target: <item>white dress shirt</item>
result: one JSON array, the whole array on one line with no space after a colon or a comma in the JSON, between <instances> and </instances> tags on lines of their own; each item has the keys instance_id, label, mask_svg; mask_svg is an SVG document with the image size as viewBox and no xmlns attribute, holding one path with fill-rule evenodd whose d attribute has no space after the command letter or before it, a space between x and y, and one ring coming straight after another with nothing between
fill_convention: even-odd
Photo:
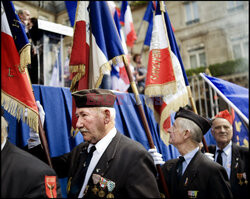
<instances>
[{"instance_id":1,"label":"white dress shirt","mask_svg":"<svg viewBox=\"0 0 250 199\"><path fill-rule=\"evenodd\" d=\"M230 178L231 168L232 152L232 141L230 141L230 142L223 150L222 154L221 154L223 162L222 160L222 164L225 169L226 169L228 176L229 180ZM216 162L218 154L217 150L221 149L217 146L216 147L215 160Z\"/></svg>"},{"instance_id":2,"label":"white dress shirt","mask_svg":"<svg viewBox=\"0 0 250 199\"><path fill-rule=\"evenodd\" d=\"M108 134L99 141L97 142L99 143L95 144L96 149L93 153L93 155L86 173L85 179L83 185L79 194L78 198L82 198L84 194L84 191L87 185L93 171L102 155L112 140L116 134L116 128L113 128ZM94 144L89 144L88 148L88 152L93 145Z\"/></svg>"},{"instance_id":3,"label":"white dress shirt","mask_svg":"<svg viewBox=\"0 0 250 199\"><path fill-rule=\"evenodd\" d=\"M2 151L6 143L6 138L4 138L3 142L1 144L1 151Z\"/></svg>"}]
</instances>

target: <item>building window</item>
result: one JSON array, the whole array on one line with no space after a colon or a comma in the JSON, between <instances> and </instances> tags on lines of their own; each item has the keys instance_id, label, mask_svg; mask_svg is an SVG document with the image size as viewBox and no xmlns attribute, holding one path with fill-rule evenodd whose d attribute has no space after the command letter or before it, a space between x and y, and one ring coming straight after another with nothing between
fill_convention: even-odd
<instances>
[{"instance_id":1,"label":"building window","mask_svg":"<svg viewBox=\"0 0 250 199\"><path fill-rule=\"evenodd\" d=\"M185 5L186 19L186 23L187 25L199 22L199 20L198 5L196 1L192 1L194 2L185 2L184 7Z\"/></svg>"},{"instance_id":2,"label":"building window","mask_svg":"<svg viewBox=\"0 0 250 199\"><path fill-rule=\"evenodd\" d=\"M233 55L234 59L244 58L248 58L249 54L248 56L249 50L249 45L248 41L243 41L236 43L232 44Z\"/></svg>"},{"instance_id":3,"label":"building window","mask_svg":"<svg viewBox=\"0 0 250 199\"><path fill-rule=\"evenodd\" d=\"M189 52L190 64L191 68L203 67L206 66L206 57L205 52L203 47L202 49L198 49L190 50Z\"/></svg>"},{"instance_id":4,"label":"building window","mask_svg":"<svg viewBox=\"0 0 250 199\"><path fill-rule=\"evenodd\" d=\"M237 10L240 10L244 8L243 1L227 1L227 5L228 9L229 12Z\"/></svg>"}]
</instances>

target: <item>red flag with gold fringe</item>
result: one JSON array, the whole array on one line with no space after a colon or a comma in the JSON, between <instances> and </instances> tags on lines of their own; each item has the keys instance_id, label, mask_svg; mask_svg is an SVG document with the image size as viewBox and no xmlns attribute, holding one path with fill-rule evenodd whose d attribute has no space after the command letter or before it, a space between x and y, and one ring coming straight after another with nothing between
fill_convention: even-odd
<instances>
[{"instance_id":1,"label":"red flag with gold fringe","mask_svg":"<svg viewBox=\"0 0 250 199\"><path fill-rule=\"evenodd\" d=\"M26 34L23 26L19 18L15 12L15 9L11 1L1 1L1 24L2 22L1 29L1 106L8 112L19 120L20 118L29 125L33 129L38 133L38 110L32 88L27 68L27 64L30 64L30 46L29 41Z\"/></svg>"}]
</instances>

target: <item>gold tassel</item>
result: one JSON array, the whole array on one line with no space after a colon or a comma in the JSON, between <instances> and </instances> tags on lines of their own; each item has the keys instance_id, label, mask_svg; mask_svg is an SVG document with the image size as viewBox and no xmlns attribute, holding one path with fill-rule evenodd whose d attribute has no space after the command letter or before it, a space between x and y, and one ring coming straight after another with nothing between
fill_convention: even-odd
<instances>
[{"instance_id":1,"label":"gold tassel","mask_svg":"<svg viewBox=\"0 0 250 199\"><path fill-rule=\"evenodd\" d=\"M171 81L173 82L169 82L164 84L155 85L157 84L151 85L146 86L145 91L145 95L151 96L154 97L152 96L167 95L172 94L177 92L177 88L176 81Z\"/></svg>"},{"instance_id":2,"label":"gold tassel","mask_svg":"<svg viewBox=\"0 0 250 199\"><path fill-rule=\"evenodd\" d=\"M31 57L30 52L31 48L30 44L25 45L19 52L20 56L20 63L19 70L20 72L24 72L26 67L27 67L28 64L31 64Z\"/></svg>"},{"instance_id":3,"label":"gold tassel","mask_svg":"<svg viewBox=\"0 0 250 199\"><path fill-rule=\"evenodd\" d=\"M79 64L81 65L70 66L70 72L77 72L77 74L72 78L70 90L72 92L76 91L77 88L76 87L77 82L85 75L85 65L83 64Z\"/></svg>"},{"instance_id":4,"label":"gold tassel","mask_svg":"<svg viewBox=\"0 0 250 199\"><path fill-rule=\"evenodd\" d=\"M7 112L8 112L19 121L20 119L24 122L37 133L39 132L38 127L38 113L30 108L29 108L19 101L14 99L7 94L3 91L1 93L1 104ZM25 117L25 110L27 110L27 117Z\"/></svg>"}]
</instances>

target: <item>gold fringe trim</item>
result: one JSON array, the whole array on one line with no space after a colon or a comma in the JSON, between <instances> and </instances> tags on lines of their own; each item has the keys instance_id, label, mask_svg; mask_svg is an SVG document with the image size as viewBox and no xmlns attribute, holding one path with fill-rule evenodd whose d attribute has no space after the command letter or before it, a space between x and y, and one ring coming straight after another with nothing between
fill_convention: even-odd
<instances>
[{"instance_id":1,"label":"gold fringe trim","mask_svg":"<svg viewBox=\"0 0 250 199\"><path fill-rule=\"evenodd\" d=\"M120 63L125 63L122 61L127 61L126 56L124 55L120 55L118 56L117 56L113 58L108 62L104 64L100 67L99 72L100 75L96 83L95 84L95 88L98 88L101 84L103 77L103 73L101 72L106 70L111 71L111 67L112 63L114 65L116 65Z\"/></svg>"},{"instance_id":2,"label":"gold fringe trim","mask_svg":"<svg viewBox=\"0 0 250 199\"><path fill-rule=\"evenodd\" d=\"M79 64L81 65L70 66L70 72L77 72L77 74L73 77L71 82L70 91L73 92L77 90L76 85L78 81L79 83L79 81L85 74L85 65L83 64Z\"/></svg>"},{"instance_id":3,"label":"gold fringe trim","mask_svg":"<svg viewBox=\"0 0 250 199\"><path fill-rule=\"evenodd\" d=\"M30 52L31 48L30 44L25 45L19 52L20 54L20 63L19 70L20 72L24 72L24 71L28 64L31 64L31 57Z\"/></svg>"},{"instance_id":4,"label":"gold fringe trim","mask_svg":"<svg viewBox=\"0 0 250 199\"><path fill-rule=\"evenodd\" d=\"M31 128L36 132L38 133L39 132L38 127L38 113L32 109L28 107L21 102L11 97L3 91L1 91L1 104L7 112L11 114L14 117L18 119L18 121L21 119L23 121ZM25 117L25 108L27 111L27 117Z\"/></svg>"},{"instance_id":5,"label":"gold fringe trim","mask_svg":"<svg viewBox=\"0 0 250 199\"><path fill-rule=\"evenodd\" d=\"M153 96L157 96L173 94L177 92L177 85L176 81L171 81L173 82L164 83L166 84L150 85L146 86L145 91L145 95Z\"/></svg>"},{"instance_id":6,"label":"gold fringe trim","mask_svg":"<svg viewBox=\"0 0 250 199\"><path fill-rule=\"evenodd\" d=\"M160 136L164 143L168 146L169 144L169 134L164 130L163 126L165 119L170 115L173 110L174 112L178 111L179 108L184 106L188 104L188 94L189 93L185 92L175 100L174 100L167 104L167 105L162 111L160 119Z\"/></svg>"},{"instance_id":7,"label":"gold fringe trim","mask_svg":"<svg viewBox=\"0 0 250 199\"><path fill-rule=\"evenodd\" d=\"M106 70L111 71L111 66L109 62L108 62L104 64L99 68L99 74L100 74L98 79L96 83L95 84L95 88L99 88L99 87L101 84L103 77L103 72L101 71L108 71Z\"/></svg>"}]
</instances>

